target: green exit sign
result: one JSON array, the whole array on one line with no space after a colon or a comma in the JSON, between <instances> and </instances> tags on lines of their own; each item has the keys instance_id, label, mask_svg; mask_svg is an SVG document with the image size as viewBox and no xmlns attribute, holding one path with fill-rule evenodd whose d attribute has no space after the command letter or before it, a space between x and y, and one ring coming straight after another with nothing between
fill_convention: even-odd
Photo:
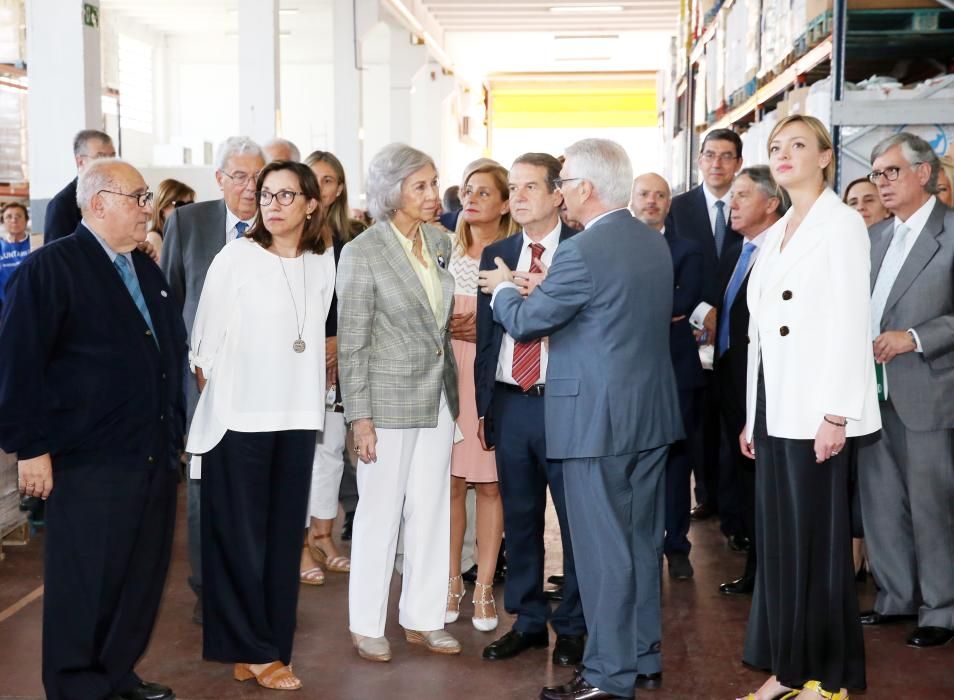
<instances>
[{"instance_id":1,"label":"green exit sign","mask_svg":"<svg viewBox=\"0 0 954 700\"><path fill-rule=\"evenodd\" d=\"M86 3L83 4L83 17L84 25L93 28L99 28L99 7Z\"/></svg>"}]
</instances>

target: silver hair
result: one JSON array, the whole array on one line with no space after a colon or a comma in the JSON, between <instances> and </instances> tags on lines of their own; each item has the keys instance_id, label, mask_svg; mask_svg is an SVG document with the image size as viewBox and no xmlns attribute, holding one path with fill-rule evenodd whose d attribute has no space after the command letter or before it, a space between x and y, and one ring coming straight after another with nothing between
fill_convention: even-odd
<instances>
[{"instance_id":1,"label":"silver hair","mask_svg":"<svg viewBox=\"0 0 954 700\"><path fill-rule=\"evenodd\" d=\"M99 191L108 190L118 191L117 179L114 175L116 165L126 165L133 168L128 162L117 158L103 158L92 160L78 177L76 198L77 204L81 210L85 211L91 208L92 199Z\"/></svg>"},{"instance_id":2,"label":"silver hair","mask_svg":"<svg viewBox=\"0 0 954 700\"><path fill-rule=\"evenodd\" d=\"M613 141L605 139L590 138L579 141L568 147L565 152L566 160L573 159L573 176L591 182L600 200L604 205L615 208L626 207L630 200L633 179L633 169L630 159L621 145Z\"/></svg>"},{"instance_id":3,"label":"silver hair","mask_svg":"<svg viewBox=\"0 0 954 700\"><path fill-rule=\"evenodd\" d=\"M217 148L214 163L217 170L224 170L228 159L234 156L243 155L251 155L260 157L264 162L265 156L260 146L248 137L240 136L230 136Z\"/></svg>"},{"instance_id":4,"label":"silver hair","mask_svg":"<svg viewBox=\"0 0 954 700\"><path fill-rule=\"evenodd\" d=\"M291 157L290 160L296 162L301 162L301 153L297 146L292 142L283 138L274 138L266 142L262 147L263 151L274 146L284 147L288 149Z\"/></svg>"},{"instance_id":5,"label":"silver hair","mask_svg":"<svg viewBox=\"0 0 954 700\"><path fill-rule=\"evenodd\" d=\"M767 198L776 198L780 201L775 211L779 216L783 216L787 211L791 205L790 197L785 190L778 186L771 174L769 166L761 165L748 167L743 169L736 175L736 179L743 176L748 177Z\"/></svg>"},{"instance_id":6,"label":"silver hair","mask_svg":"<svg viewBox=\"0 0 954 700\"><path fill-rule=\"evenodd\" d=\"M938 190L937 184L941 165L939 157L928 143L918 136L909 132L900 132L881 141L873 148L870 159L871 163L895 146L900 146L903 157L913 166L920 163L928 163L931 171L928 181L924 187L925 191L930 194L936 194Z\"/></svg>"},{"instance_id":7,"label":"silver hair","mask_svg":"<svg viewBox=\"0 0 954 700\"><path fill-rule=\"evenodd\" d=\"M375 220L390 218L392 212L401 206L401 188L404 180L415 172L428 165L436 168L433 158L422 152L403 143L393 143L386 146L373 157L369 165L368 177L366 182L368 211Z\"/></svg>"},{"instance_id":8,"label":"silver hair","mask_svg":"<svg viewBox=\"0 0 954 700\"><path fill-rule=\"evenodd\" d=\"M95 140L99 140L106 144L112 145L112 140L108 133L98 130L92 129L80 130L75 136L73 143L73 150L74 156L87 155L86 148L90 141Z\"/></svg>"}]
</instances>

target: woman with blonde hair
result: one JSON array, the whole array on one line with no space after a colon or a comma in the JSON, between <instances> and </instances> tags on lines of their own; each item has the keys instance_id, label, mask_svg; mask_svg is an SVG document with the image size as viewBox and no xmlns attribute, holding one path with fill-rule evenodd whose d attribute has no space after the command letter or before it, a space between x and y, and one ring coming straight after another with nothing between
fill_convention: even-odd
<instances>
[{"instance_id":1,"label":"woman with blonde hair","mask_svg":"<svg viewBox=\"0 0 954 700\"><path fill-rule=\"evenodd\" d=\"M950 156L945 156L940 158L940 162L941 166L937 186L937 199L949 207L954 207L954 157Z\"/></svg>"},{"instance_id":2,"label":"woman with blonde hair","mask_svg":"<svg viewBox=\"0 0 954 700\"><path fill-rule=\"evenodd\" d=\"M825 126L811 116L793 115L779 121L769 136L769 164L774 179L791 196L792 208L769 229L749 279L747 296L750 313L745 427L739 438L743 455L756 460L756 515L758 567L743 656L746 664L771 671L772 675L748 700L766 700L797 696L802 700L847 699L847 688L865 688L865 657L852 562L848 488L850 440L880 430L881 418L877 399L871 338L869 237L862 216L841 201L829 187L834 175L834 148Z\"/></svg>"},{"instance_id":3,"label":"woman with blonde hair","mask_svg":"<svg viewBox=\"0 0 954 700\"><path fill-rule=\"evenodd\" d=\"M324 570L334 573L350 573L351 560L340 553L332 537L332 529L338 509L338 493L345 465L344 452L347 432L337 374L337 295L333 295L331 305L325 325L326 349L325 359L327 392L324 430L319 434L314 459L310 492L307 531L301 557L300 576L301 584L320 585L324 583ZM331 152L315 151L304 160L318 181L320 193L319 208L324 224L320 233L326 247L333 249L336 268L343 246L365 227L360 223L351 219L345 175L342 164Z\"/></svg>"},{"instance_id":4,"label":"woman with blonde hair","mask_svg":"<svg viewBox=\"0 0 954 700\"><path fill-rule=\"evenodd\" d=\"M161 253L164 226L167 219L176 208L195 202L196 192L186 184L174 179L169 178L160 182L155 199L154 210L154 217L150 225L150 229L147 235L147 241L152 244L156 252L157 260Z\"/></svg>"},{"instance_id":5,"label":"woman with blonde hair","mask_svg":"<svg viewBox=\"0 0 954 700\"><path fill-rule=\"evenodd\" d=\"M503 513L494 452L484 448L476 409L475 382L477 279L481 254L486 246L511 235L519 228L510 216L508 171L499 164L491 161L482 164L467 173L460 194L462 208L452 240L454 244L449 269L455 280L454 313L451 320L451 341L459 370L458 383L461 402L458 426L463 438L454 445L451 462L451 514L450 567L445 621L449 623L457 620L464 591L461 569L461 558L466 522L466 495L469 483L476 489L476 543L478 555L472 624L480 631L492 631L498 623L493 594L493 580L503 532Z\"/></svg>"}]
</instances>

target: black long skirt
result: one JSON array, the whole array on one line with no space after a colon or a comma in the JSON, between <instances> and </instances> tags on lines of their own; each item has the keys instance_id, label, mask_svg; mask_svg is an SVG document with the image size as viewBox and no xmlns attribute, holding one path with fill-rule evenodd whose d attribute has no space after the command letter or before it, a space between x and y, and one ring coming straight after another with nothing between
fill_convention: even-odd
<instances>
[{"instance_id":1,"label":"black long skirt","mask_svg":"<svg viewBox=\"0 0 954 700\"><path fill-rule=\"evenodd\" d=\"M798 688L810 680L819 680L826 691L836 692L840 688L859 689L866 687L864 646L853 573L848 481L849 473L849 446L837 456L817 465L812 441L778 438L767 435L763 381L760 375L754 438L756 457L756 516L758 569L742 659L750 665L771 671L784 686Z\"/></svg>"}]
</instances>

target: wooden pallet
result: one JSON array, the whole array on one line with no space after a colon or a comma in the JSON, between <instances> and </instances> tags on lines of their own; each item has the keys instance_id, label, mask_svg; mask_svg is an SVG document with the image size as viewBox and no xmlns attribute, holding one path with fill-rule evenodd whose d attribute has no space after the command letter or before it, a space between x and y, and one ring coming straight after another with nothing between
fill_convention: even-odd
<instances>
[{"instance_id":1,"label":"wooden pallet","mask_svg":"<svg viewBox=\"0 0 954 700\"><path fill-rule=\"evenodd\" d=\"M4 561L5 555L4 548L12 546L21 546L26 545L29 541L29 526L24 513L24 518L22 522L9 525L0 532L0 561Z\"/></svg>"}]
</instances>

